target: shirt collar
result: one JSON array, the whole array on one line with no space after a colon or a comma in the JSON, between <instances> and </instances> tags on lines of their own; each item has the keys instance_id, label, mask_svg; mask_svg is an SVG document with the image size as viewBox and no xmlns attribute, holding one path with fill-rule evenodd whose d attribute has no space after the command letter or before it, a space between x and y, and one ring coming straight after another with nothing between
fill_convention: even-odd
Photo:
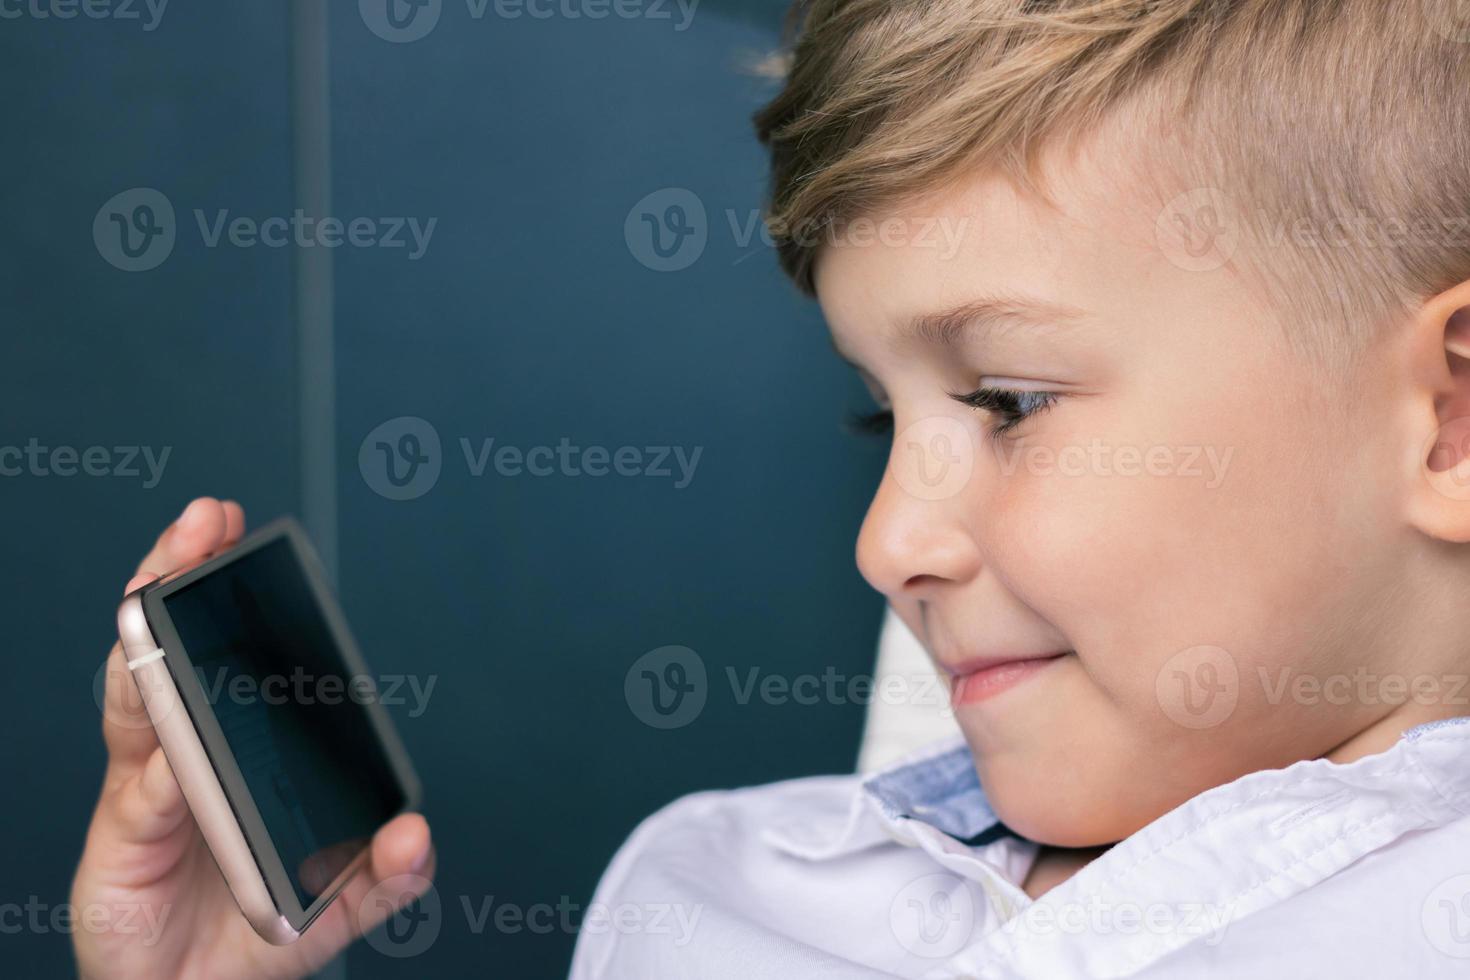
<instances>
[{"instance_id":1,"label":"shirt collar","mask_svg":"<svg viewBox=\"0 0 1470 980\"><path fill-rule=\"evenodd\" d=\"M988 801L979 780L970 749L961 736L941 740L858 782L847 811L768 828L766 842L791 854L814 860L837 858L875 844L891 841L894 836L870 820L875 813L888 824L908 820L921 822L962 843L980 844L1004 835L1020 837L1001 823ZM1341 766L1324 760L1308 760L1284 769L1253 773L1227 786L1246 780L1270 782L1304 774L1309 766L1347 778L1354 769L1384 768L1369 761L1392 754L1406 757L1426 789L1456 811L1470 813L1470 774L1459 748L1470 736L1470 715L1425 723L1408 730L1390 751ZM1227 788L1218 786L1197 799Z\"/></svg>"},{"instance_id":2,"label":"shirt collar","mask_svg":"<svg viewBox=\"0 0 1470 980\"><path fill-rule=\"evenodd\" d=\"M858 781L844 811L831 810L769 827L762 836L768 844L788 854L809 860L832 860L869 847L898 840L912 844L911 834L903 829L905 823L923 824L966 845L979 845L1010 832L999 822L981 787L971 752L962 737L950 737L918 751L900 762Z\"/></svg>"},{"instance_id":3,"label":"shirt collar","mask_svg":"<svg viewBox=\"0 0 1470 980\"><path fill-rule=\"evenodd\" d=\"M1230 923L1288 898L1409 833L1427 830L1470 815L1470 716L1423 724L1407 731L1389 750L1342 765L1320 758L1250 774L1196 796L1138 831L1034 903L1019 887L1038 846L1005 828L986 799L964 740L951 738L870 777L857 779L844 810L837 806L765 829L766 843L796 858L822 862L893 842L924 849L944 868L980 883L990 900L980 938L930 976L1086 975L1088 963L1078 957L1098 953L1139 968L1202 936L1186 928L1160 934L1099 936L1090 947L1067 942L1063 931L1032 928L1030 906L1045 906L1054 913L1096 902L1174 908L1186 891L1189 904L1210 912L1197 920L1222 933Z\"/></svg>"}]
</instances>

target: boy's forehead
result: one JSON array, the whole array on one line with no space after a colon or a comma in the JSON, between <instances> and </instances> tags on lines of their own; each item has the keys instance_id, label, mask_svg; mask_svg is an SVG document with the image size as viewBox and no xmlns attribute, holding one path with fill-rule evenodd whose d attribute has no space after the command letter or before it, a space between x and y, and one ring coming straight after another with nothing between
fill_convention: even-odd
<instances>
[{"instance_id":1,"label":"boy's forehead","mask_svg":"<svg viewBox=\"0 0 1470 980\"><path fill-rule=\"evenodd\" d=\"M978 292L1035 296L1080 308L1137 301L1138 288L1146 283L1158 290L1173 271L1153 241L1153 218L1144 199L1127 200L1128 193L1097 168L1080 167L1054 173L1047 186L1050 202L1025 192L1004 176L984 174L955 181L919 197L877 209L844 225L835 225L818 252L814 273L817 295L830 321L852 317L896 319L965 302Z\"/></svg>"}]
</instances>

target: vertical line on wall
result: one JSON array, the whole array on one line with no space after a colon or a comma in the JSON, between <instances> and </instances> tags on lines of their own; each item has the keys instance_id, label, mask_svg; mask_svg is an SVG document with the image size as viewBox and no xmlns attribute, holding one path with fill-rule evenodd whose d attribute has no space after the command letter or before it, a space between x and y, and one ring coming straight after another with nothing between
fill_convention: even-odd
<instances>
[{"instance_id":1,"label":"vertical line on wall","mask_svg":"<svg viewBox=\"0 0 1470 980\"><path fill-rule=\"evenodd\" d=\"M293 311L297 344L296 368L299 445L300 511L301 521L318 548L328 577L335 585L338 570L333 262L329 248L297 248L293 250ZM290 92L294 203L305 215L318 219L331 215L330 109L328 63L328 17L326 0L290 0ZM345 980L347 974L345 954L317 972L321 980Z\"/></svg>"},{"instance_id":2,"label":"vertical line on wall","mask_svg":"<svg viewBox=\"0 0 1470 980\"><path fill-rule=\"evenodd\" d=\"M297 369L302 522L320 550L328 574L335 584L338 570L333 262L331 250L324 248L298 248L293 251L293 304L297 341ZM328 17L326 0L291 0L291 105L295 207L317 220L330 215L331 201L330 109L328 67Z\"/></svg>"}]
</instances>

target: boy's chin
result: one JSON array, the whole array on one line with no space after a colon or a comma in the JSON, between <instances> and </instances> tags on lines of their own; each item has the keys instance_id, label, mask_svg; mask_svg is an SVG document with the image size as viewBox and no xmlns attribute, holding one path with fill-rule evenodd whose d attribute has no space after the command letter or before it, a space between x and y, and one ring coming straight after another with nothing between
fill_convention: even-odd
<instances>
[{"instance_id":1,"label":"boy's chin","mask_svg":"<svg viewBox=\"0 0 1470 980\"><path fill-rule=\"evenodd\" d=\"M1006 827L1029 840L1059 848L1087 848L1113 844L1135 832L1150 821L1148 817L1125 810L1128 801L1118 799L1128 794L1105 792L1100 784L1096 787L1066 781L1067 777L1049 776L978 764L979 773L989 804Z\"/></svg>"}]
</instances>

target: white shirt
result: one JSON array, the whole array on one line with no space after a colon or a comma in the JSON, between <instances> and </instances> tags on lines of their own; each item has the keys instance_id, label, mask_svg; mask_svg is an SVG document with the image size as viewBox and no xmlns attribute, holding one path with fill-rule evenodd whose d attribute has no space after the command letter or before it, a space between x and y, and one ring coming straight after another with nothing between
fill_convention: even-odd
<instances>
[{"instance_id":1,"label":"white shirt","mask_svg":"<svg viewBox=\"0 0 1470 980\"><path fill-rule=\"evenodd\" d=\"M1388 751L1344 765L1317 759L1252 774L1203 793L1141 829L1035 902L1020 887L1039 848L1001 825L985 800L967 747L951 739L876 775L820 777L684 797L642 822L612 861L593 898L600 915L584 923L570 972L574 980L707 980L1011 977L1470 977L1470 717L1418 726Z\"/></svg>"}]
</instances>

